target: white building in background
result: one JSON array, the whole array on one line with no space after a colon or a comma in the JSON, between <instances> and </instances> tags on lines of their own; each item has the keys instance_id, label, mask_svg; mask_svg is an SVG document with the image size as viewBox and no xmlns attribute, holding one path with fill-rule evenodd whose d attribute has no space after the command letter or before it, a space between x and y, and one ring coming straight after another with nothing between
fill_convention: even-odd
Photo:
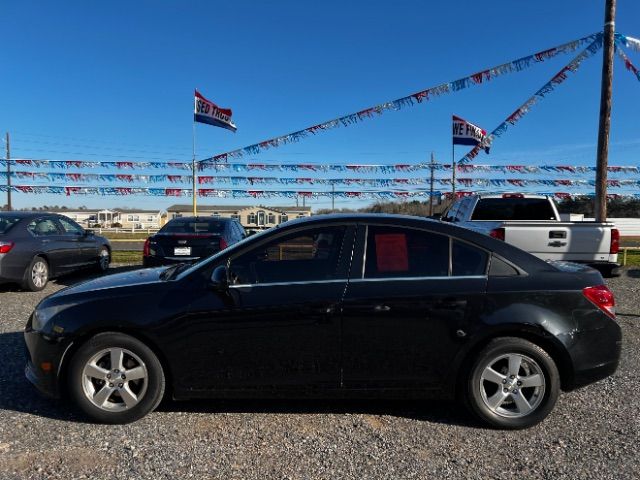
<instances>
[{"instance_id":1,"label":"white building in background","mask_svg":"<svg viewBox=\"0 0 640 480\"><path fill-rule=\"evenodd\" d=\"M136 228L143 229L155 229L159 228L165 224L167 219L167 212L163 210L125 209L51 209L47 212L57 213L68 217L85 227L89 228L98 225L103 228L107 228L116 225L126 229Z\"/></svg>"}]
</instances>

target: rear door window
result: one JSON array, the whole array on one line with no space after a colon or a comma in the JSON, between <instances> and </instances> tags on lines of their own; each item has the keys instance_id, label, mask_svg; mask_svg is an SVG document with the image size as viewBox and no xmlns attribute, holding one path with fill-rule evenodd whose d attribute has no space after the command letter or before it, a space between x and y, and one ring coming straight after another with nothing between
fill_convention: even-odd
<instances>
[{"instance_id":1,"label":"rear door window","mask_svg":"<svg viewBox=\"0 0 640 480\"><path fill-rule=\"evenodd\" d=\"M368 226L364 278L433 277L448 276L449 268L449 237L425 231L385 226Z\"/></svg>"},{"instance_id":2,"label":"rear door window","mask_svg":"<svg viewBox=\"0 0 640 480\"><path fill-rule=\"evenodd\" d=\"M59 235L60 233L56 225L55 221L51 218L41 218L30 222L27 228L33 235L38 236L44 236Z\"/></svg>"},{"instance_id":3,"label":"rear door window","mask_svg":"<svg viewBox=\"0 0 640 480\"><path fill-rule=\"evenodd\" d=\"M488 253L483 250L464 242L453 240L452 245L452 276L483 276L487 274Z\"/></svg>"}]
</instances>

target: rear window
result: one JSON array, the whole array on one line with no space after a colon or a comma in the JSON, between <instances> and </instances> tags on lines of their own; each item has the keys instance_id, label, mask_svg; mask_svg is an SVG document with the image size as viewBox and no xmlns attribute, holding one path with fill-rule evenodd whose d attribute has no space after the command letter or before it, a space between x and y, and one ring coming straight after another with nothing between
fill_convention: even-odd
<instances>
[{"instance_id":1,"label":"rear window","mask_svg":"<svg viewBox=\"0 0 640 480\"><path fill-rule=\"evenodd\" d=\"M207 220L172 220L163 227L158 233L223 233L226 222L214 220L209 221Z\"/></svg>"},{"instance_id":2,"label":"rear window","mask_svg":"<svg viewBox=\"0 0 640 480\"><path fill-rule=\"evenodd\" d=\"M0 217L0 234L3 234L8 232L15 224L19 222L20 218L16 217L6 217L2 216L4 217Z\"/></svg>"},{"instance_id":3,"label":"rear window","mask_svg":"<svg viewBox=\"0 0 640 480\"><path fill-rule=\"evenodd\" d=\"M526 198L483 198L478 201L472 216L472 220L529 220L533 221L538 220L556 220L551 204L548 199Z\"/></svg>"}]
</instances>

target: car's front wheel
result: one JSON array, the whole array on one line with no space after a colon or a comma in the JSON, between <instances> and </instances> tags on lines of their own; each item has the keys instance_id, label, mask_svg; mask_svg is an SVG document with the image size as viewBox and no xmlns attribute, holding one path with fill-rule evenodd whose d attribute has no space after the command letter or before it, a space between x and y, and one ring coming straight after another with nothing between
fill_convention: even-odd
<instances>
[{"instance_id":1,"label":"car's front wheel","mask_svg":"<svg viewBox=\"0 0 640 480\"><path fill-rule=\"evenodd\" d=\"M152 350L136 338L118 332L108 332L95 335L82 345L72 358L68 378L68 385L71 396L77 405L92 419L102 423L119 424L128 423L139 419L156 408L164 395L165 380L161 364Z\"/></svg>"},{"instance_id":2,"label":"car's front wheel","mask_svg":"<svg viewBox=\"0 0 640 480\"><path fill-rule=\"evenodd\" d=\"M467 399L472 410L482 421L498 428L511 429L527 428L541 422L552 410L557 400L560 389L560 378L558 370L553 360L545 350L530 342L521 338L505 337L492 340L478 355L470 370L467 381Z\"/></svg>"}]
</instances>

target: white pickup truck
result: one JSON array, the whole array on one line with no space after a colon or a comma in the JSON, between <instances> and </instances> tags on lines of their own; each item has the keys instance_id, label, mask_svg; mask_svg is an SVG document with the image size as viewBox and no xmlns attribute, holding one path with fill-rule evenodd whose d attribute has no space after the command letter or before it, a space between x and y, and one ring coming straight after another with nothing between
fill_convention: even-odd
<instances>
[{"instance_id":1,"label":"white pickup truck","mask_svg":"<svg viewBox=\"0 0 640 480\"><path fill-rule=\"evenodd\" d=\"M611 275L614 268L618 267L619 233L612 223L604 223L585 221L572 222L562 221L554 202L550 197L538 195L528 195L517 193L498 195L478 195L465 197L456 201L443 216L442 220L483 233L507 242L544 260L562 260L588 264L599 269L605 275Z\"/></svg>"}]
</instances>

